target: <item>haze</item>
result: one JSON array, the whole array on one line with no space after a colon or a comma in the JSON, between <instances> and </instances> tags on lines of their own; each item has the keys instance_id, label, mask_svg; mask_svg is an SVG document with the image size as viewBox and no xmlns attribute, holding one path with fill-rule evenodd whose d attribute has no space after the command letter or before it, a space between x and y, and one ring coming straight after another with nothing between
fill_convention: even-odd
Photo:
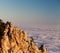
<instances>
[{"instance_id":1,"label":"haze","mask_svg":"<svg viewBox=\"0 0 60 53\"><path fill-rule=\"evenodd\" d=\"M44 26L44 24L55 25L60 25L60 0L0 0L0 19L3 19L4 21L8 21L6 20L10 21L16 25L20 25L18 26L23 25L27 25L25 26L30 25L39 25L43 24Z\"/></svg>"}]
</instances>

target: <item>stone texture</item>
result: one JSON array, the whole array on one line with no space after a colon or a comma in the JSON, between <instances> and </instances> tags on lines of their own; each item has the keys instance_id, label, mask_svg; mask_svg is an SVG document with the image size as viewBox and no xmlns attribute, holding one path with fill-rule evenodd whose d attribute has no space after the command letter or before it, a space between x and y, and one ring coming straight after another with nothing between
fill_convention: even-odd
<instances>
[{"instance_id":1,"label":"stone texture","mask_svg":"<svg viewBox=\"0 0 60 53\"><path fill-rule=\"evenodd\" d=\"M47 53L47 51L44 45L43 45L39 48L37 47L35 43L31 40L30 39L25 31L20 29L20 31L18 27L14 27L11 23L12 22L6 22L5 24L4 22L4 26L3 29L4 27L3 35L0 34L0 38L1 36L0 41L0 53ZM0 24L0 26L1 26L1 25Z\"/></svg>"}]
</instances>

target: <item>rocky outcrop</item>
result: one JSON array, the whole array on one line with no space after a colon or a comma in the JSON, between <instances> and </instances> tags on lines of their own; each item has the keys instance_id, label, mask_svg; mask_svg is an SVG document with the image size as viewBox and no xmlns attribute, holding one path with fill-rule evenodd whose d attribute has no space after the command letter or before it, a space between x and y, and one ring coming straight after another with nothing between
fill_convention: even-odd
<instances>
[{"instance_id":1,"label":"rocky outcrop","mask_svg":"<svg viewBox=\"0 0 60 53\"><path fill-rule=\"evenodd\" d=\"M1 30L0 37L0 53L47 53L46 49L43 45L39 48L37 47L35 43L31 40L30 39L25 31L20 29L20 31L18 27L15 27L9 22L2 24L4 22L0 21L0 32ZM1 29L1 27L2 27L2 28ZM2 31L2 29L3 29L3 30ZM1 35L1 33L2 33L2 34Z\"/></svg>"}]
</instances>

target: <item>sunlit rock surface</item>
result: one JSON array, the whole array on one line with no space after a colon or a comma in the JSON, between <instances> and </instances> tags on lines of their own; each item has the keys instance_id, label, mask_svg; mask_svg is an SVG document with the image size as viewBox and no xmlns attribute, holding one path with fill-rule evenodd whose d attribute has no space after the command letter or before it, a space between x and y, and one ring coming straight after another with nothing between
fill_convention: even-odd
<instances>
[{"instance_id":1,"label":"sunlit rock surface","mask_svg":"<svg viewBox=\"0 0 60 53\"><path fill-rule=\"evenodd\" d=\"M32 39L31 41L30 39L25 31L20 29L20 31L18 27L14 27L11 23L12 22L8 22L4 23L1 19L0 22L0 53L47 53L47 51L45 47L45 45L42 45L38 48Z\"/></svg>"}]
</instances>

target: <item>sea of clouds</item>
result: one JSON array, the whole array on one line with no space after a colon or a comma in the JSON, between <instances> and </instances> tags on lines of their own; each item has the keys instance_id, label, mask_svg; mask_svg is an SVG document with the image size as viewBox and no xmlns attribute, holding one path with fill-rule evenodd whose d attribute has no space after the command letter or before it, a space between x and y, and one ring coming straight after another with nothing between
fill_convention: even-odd
<instances>
[{"instance_id":1,"label":"sea of clouds","mask_svg":"<svg viewBox=\"0 0 60 53\"><path fill-rule=\"evenodd\" d=\"M21 29L25 30L29 35L31 37L33 37L34 41L37 45L38 47L42 44L46 44L45 45L48 51L48 53L60 53L60 26L54 26L56 25L52 26L46 26L34 27L22 27Z\"/></svg>"}]
</instances>

